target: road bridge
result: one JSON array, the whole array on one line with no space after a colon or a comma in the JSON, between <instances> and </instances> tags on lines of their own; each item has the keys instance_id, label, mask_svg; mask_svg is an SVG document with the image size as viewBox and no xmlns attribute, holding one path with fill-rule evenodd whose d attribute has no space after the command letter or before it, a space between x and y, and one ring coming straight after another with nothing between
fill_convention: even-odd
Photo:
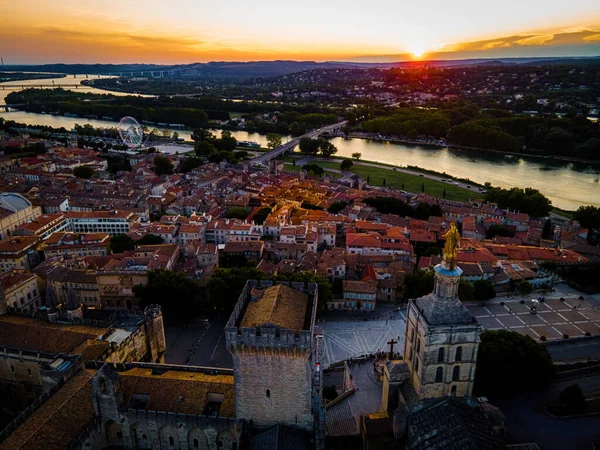
<instances>
[{"instance_id":1,"label":"road bridge","mask_svg":"<svg viewBox=\"0 0 600 450\"><path fill-rule=\"evenodd\" d=\"M299 143L300 139L305 137L314 138L318 137L326 133L334 133L347 124L346 120L338 123L319 128L296 138L284 144L254 158L249 162L256 164L264 164L270 160L274 159L292 150Z\"/></svg>"}]
</instances>

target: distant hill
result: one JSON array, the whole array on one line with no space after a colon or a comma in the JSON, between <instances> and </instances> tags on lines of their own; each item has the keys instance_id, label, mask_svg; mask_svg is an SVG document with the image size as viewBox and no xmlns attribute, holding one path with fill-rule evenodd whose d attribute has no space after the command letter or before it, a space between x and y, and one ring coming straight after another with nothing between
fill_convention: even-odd
<instances>
[{"instance_id":1,"label":"distant hill","mask_svg":"<svg viewBox=\"0 0 600 450\"><path fill-rule=\"evenodd\" d=\"M403 61L384 63L354 62L339 62L333 61L325 62L280 60L272 61L226 62L197 63L177 65L135 64L67 64L21 65L5 66L3 70L46 72L73 74L132 74L139 76L142 72L159 71L172 71L174 78L191 79L238 79L274 77L307 70L317 69L417 67L427 64L431 67L455 67L477 65L522 64L546 65L553 64L600 64L600 57L586 58L504 58L482 59L444 60L416 61Z\"/></svg>"}]
</instances>

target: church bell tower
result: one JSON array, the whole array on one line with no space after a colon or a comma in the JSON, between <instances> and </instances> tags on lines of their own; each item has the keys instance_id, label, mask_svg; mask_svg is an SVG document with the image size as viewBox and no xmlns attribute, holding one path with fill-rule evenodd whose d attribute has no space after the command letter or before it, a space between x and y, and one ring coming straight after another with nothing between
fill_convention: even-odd
<instances>
[{"instance_id":1,"label":"church bell tower","mask_svg":"<svg viewBox=\"0 0 600 450\"><path fill-rule=\"evenodd\" d=\"M456 264L458 243L460 236L453 222L450 229L446 235L443 262L434 268L435 274L434 289L432 293L417 299L409 301L408 308L404 356L409 368L410 380L420 399L441 397L445 396L470 397L472 393L479 340L482 327L458 298L458 288L462 271Z\"/></svg>"}]
</instances>

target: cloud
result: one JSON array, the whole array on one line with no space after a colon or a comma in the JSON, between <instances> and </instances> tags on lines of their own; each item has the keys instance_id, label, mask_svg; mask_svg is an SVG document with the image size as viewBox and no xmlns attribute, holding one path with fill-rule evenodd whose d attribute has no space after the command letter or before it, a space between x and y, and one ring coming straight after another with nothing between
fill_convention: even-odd
<instances>
[{"instance_id":1,"label":"cloud","mask_svg":"<svg viewBox=\"0 0 600 450\"><path fill-rule=\"evenodd\" d=\"M444 46L437 52L456 52L483 51L504 48L514 48L532 46L563 46L586 45L594 43L600 40L600 31L586 30L571 32L563 32L552 34L538 34L516 35L484 40L456 43Z\"/></svg>"}]
</instances>

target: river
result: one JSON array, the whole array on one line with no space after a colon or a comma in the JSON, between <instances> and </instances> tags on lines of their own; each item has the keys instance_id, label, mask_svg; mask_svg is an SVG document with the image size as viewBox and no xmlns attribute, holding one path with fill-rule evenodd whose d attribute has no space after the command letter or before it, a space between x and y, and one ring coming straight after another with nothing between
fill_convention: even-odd
<instances>
[{"instance_id":1,"label":"river","mask_svg":"<svg viewBox=\"0 0 600 450\"><path fill-rule=\"evenodd\" d=\"M524 157L488 152L484 152L380 142L361 139L334 138L332 141L338 149L337 156L351 157L352 153L360 152L363 160L379 162L401 166L412 165L462 178L468 178L478 183L490 182L495 186L507 188L514 187L531 187L537 189L550 198L555 206L572 211L583 205L591 205L600 206L600 164L596 165L568 162L546 158ZM45 125L72 129L75 123L83 125L87 123L95 127L114 127L116 122L93 119L56 116L15 111L1 111L0 116L8 120L35 125ZM266 146L266 136L244 131L232 131L233 136L238 140L253 141ZM54 80L54 86L73 84L76 80L80 82L86 77L79 75L76 79L71 76ZM52 80L29 80L10 84L29 85L45 85L52 87ZM81 86L85 92L108 93L119 95L129 95L123 93L107 91ZM190 139L190 130L171 129L185 139ZM0 91L0 104L4 104L4 97L9 91Z\"/></svg>"}]
</instances>

